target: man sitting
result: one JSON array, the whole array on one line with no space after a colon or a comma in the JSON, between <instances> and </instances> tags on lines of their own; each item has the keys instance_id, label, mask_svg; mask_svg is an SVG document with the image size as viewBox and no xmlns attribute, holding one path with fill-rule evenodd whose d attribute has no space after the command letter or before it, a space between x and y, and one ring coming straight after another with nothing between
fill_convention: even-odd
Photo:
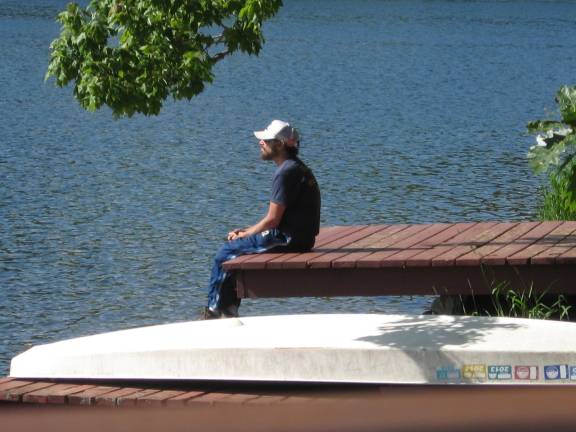
<instances>
[{"instance_id":1,"label":"man sitting","mask_svg":"<svg viewBox=\"0 0 576 432\"><path fill-rule=\"evenodd\" d=\"M267 214L258 222L250 227L234 230L228 233L228 240L215 256L209 284L208 305L204 311L204 319L238 316L239 299L236 294L234 275L223 270L222 264L226 261L242 255L269 252L308 252L314 245L315 238L319 231L321 198L317 182L312 172L298 157L300 143L299 132L288 123L274 119L265 130L253 132L259 140L261 159L273 161L277 166L272 182L271 197Z\"/></svg>"}]
</instances>

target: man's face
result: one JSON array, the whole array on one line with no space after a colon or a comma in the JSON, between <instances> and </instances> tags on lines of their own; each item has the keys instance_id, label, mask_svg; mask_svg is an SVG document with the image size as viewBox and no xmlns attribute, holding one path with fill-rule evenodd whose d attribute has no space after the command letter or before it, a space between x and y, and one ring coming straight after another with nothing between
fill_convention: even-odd
<instances>
[{"instance_id":1,"label":"man's face","mask_svg":"<svg viewBox=\"0 0 576 432\"><path fill-rule=\"evenodd\" d=\"M281 148L281 143L277 140L260 140L259 142L261 154L261 160L272 160L280 154Z\"/></svg>"}]
</instances>

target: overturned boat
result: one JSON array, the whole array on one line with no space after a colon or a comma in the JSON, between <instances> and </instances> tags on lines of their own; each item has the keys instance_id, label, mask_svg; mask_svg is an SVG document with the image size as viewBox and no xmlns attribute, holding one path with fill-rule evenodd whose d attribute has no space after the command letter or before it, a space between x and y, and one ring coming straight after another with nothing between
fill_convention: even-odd
<instances>
[{"instance_id":1,"label":"overturned boat","mask_svg":"<svg viewBox=\"0 0 576 432\"><path fill-rule=\"evenodd\" d=\"M576 384L576 323L491 317L361 314L317 314L268 316L185 322L131 329L72 339L34 347L12 359L10 376L20 378L50 378L136 380L205 380L339 383L432 384Z\"/></svg>"}]
</instances>

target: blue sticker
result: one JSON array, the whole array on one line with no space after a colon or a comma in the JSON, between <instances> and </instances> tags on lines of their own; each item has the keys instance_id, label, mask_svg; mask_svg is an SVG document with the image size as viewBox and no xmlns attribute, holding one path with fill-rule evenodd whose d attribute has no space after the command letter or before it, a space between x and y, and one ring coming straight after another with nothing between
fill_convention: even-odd
<instances>
[{"instance_id":1,"label":"blue sticker","mask_svg":"<svg viewBox=\"0 0 576 432\"><path fill-rule=\"evenodd\" d=\"M570 366L570 380L576 380L576 366Z\"/></svg>"},{"instance_id":2,"label":"blue sticker","mask_svg":"<svg viewBox=\"0 0 576 432\"><path fill-rule=\"evenodd\" d=\"M513 376L512 373L512 365L489 365L488 368L488 378L491 380L511 380Z\"/></svg>"},{"instance_id":3,"label":"blue sticker","mask_svg":"<svg viewBox=\"0 0 576 432\"><path fill-rule=\"evenodd\" d=\"M442 381L452 381L461 379L461 373L459 369L454 366L447 366L445 367L441 367L436 369L436 374L437 380Z\"/></svg>"},{"instance_id":4,"label":"blue sticker","mask_svg":"<svg viewBox=\"0 0 576 432\"><path fill-rule=\"evenodd\" d=\"M568 378L568 369L567 365L545 365L544 368L544 376L545 380L559 380Z\"/></svg>"}]
</instances>

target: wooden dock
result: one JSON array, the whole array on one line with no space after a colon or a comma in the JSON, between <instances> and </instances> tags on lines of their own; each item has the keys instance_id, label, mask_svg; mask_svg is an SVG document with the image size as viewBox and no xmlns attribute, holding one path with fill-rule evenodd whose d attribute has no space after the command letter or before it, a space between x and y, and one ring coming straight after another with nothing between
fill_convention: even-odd
<instances>
[{"instance_id":1,"label":"wooden dock","mask_svg":"<svg viewBox=\"0 0 576 432\"><path fill-rule=\"evenodd\" d=\"M171 430L236 431L351 431L431 431L454 432L464 430L472 432L524 430L539 431L573 431L575 419L576 386L495 386L483 387L461 386L376 386L356 388L335 387L321 388L237 386L219 389L210 384L193 384L143 383L139 386L126 383L101 383L30 380L0 379L0 413L3 431L36 430L62 432L81 429L87 432L136 430L141 431Z\"/></svg>"},{"instance_id":2,"label":"wooden dock","mask_svg":"<svg viewBox=\"0 0 576 432\"><path fill-rule=\"evenodd\" d=\"M313 400L318 401L340 399L360 394L364 396L379 394L380 386L336 386L275 384L233 383L228 382L148 381L135 382L51 379L25 379L6 377L0 379L0 403L10 403L50 405L119 407L151 406L220 405L263 405L307 403Z\"/></svg>"},{"instance_id":3,"label":"wooden dock","mask_svg":"<svg viewBox=\"0 0 576 432\"><path fill-rule=\"evenodd\" d=\"M531 286L536 290L576 295L576 221L555 222L500 222L370 225L324 227L319 234L314 250L307 253L270 253L241 256L224 264L225 269L236 273L238 295L245 298L317 296L321 297L350 296L463 294L490 294L493 282L508 282L510 287L522 290Z\"/></svg>"},{"instance_id":4,"label":"wooden dock","mask_svg":"<svg viewBox=\"0 0 576 432\"><path fill-rule=\"evenodd\" d=\"M111 381L48 379L26 379L5 377L0 379L0 406L13 405L87 406L94 407L161 407L248 405L260 406L310 404L337 402L350 402L401 396L406 397L434 393L438 395L455 394L506 394L510 395L533 394L568 397L576 402L576 386L572 385L545 386L541 385L487 385L483 386L463 385L455 386L433 385L422 386L416 385L398 385L304 384L240 382L157 381Z\"/></svg>"}]
</instances>

